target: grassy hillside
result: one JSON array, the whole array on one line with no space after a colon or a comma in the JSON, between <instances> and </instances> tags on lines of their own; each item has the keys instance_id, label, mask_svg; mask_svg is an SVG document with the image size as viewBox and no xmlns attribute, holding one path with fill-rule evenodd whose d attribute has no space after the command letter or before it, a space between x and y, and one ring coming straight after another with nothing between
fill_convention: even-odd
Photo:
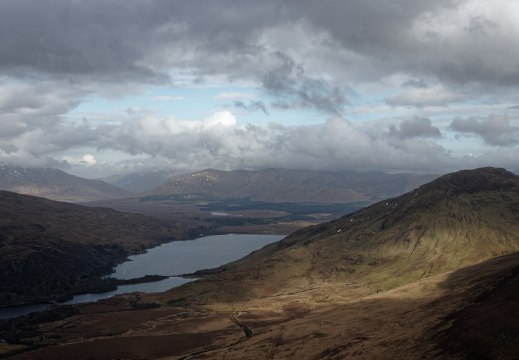
<instances>
[{"instance_id":1,"label":"grassy hillside","mask_svg":"<svg viewBox=\"0 0 519 360\"><path fill-rule=\"evenodd\" d=\"M517 299L519 271L519 186L517 176L500 169L487 168L450 174L400 197L378 203L332 222L307 228L233 263L200 273L210 274L201 279L164 293L150 294L128 294L63 310L59 314L36 327L32 318L4 322L4 337L17 340L19 344L0 344L0 353L15 355L15 359L51 358L56 359L85 358L212 359L446 359L515 359L519 349Z\"/></svg>"},{"instance_id":2,"label":"grassy hillside","mask_svg":"<svg viewBox=\"0 0 519 360\"><path fill-rule=\"evenodd\" d=\"M245 258L211 271L217 274L201 281L171 291L172 301L177 303L213 301L211 297L222 299L226 297L239 299L289 293L311 287L317 283L364 282L367 293L390 289L444 271L453 270L498 256L519 251L519 181L517 176L502 169L485 168L471 171L462 171L444 176L409 193L392 199L383 201L331 222L314 226L298 231L280 242L269 245ZM205 290L203 294L196 294L198 287ZM231 291L218 291L219 287ZM187 296L192 291L195 295Z\"/></svg>"}]
</instances>

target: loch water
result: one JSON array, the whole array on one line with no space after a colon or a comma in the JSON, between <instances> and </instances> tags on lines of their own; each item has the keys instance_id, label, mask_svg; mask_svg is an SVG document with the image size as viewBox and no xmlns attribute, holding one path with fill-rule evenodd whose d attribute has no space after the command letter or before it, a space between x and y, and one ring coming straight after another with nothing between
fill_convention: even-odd
<instances>
[{"instance_id":1,"label":"loch water","mask_svg":"<svg viewBox=\"0 0 519 360\"><path fill-rule=\"evenodd\" d=\"M266 245L284 239L283 235L231 234L202 237L194 240L174 241L150 249L144 254L130 256L128 261L118 265L110 276L120 279L129 279L141 277L147 275L164 275L169 277L163 280L154 282L119 286L116 290L104 293L76 295L72 300L61 303L63 305L95 301L119 294L135 292L162 292L196 279L179 277L178 275L188 274L203 269L213 268L238 259ZM35 304L24 306L12 307L0 309L0 320L19 316L32 312L45 310L48 304Z\"/></svg>"}]
</instances>

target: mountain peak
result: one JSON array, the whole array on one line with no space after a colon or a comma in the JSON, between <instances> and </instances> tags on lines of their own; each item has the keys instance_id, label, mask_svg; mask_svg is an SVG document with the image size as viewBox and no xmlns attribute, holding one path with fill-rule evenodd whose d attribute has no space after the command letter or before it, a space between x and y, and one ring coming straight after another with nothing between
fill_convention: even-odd
<instances>
[{"instance_id":1,"label":"mountain peak","mask_svg":"<svg viewBox=\"0 0 519 360\"><path fill-rule=\"evenodd\" d=\"M280 286L277 292L282 293L285 288L301 283L302 276L312 282L363 281L371 285L373 290L380 289L384 290L434 274L477 263L490 258L519 251L519 219L516 214L519 209L519 177L503 169L483 168L448 174L401 196L382 201L333 221L309 227L298 231L276 244L270 245L227 267L240 271L240 275L254 273L256 268L267 279L276 279Z\"/></svg>"},{"instance_id":2,"label":"mountain peak","mask_svg":"<svg viewBox=\"0 0 519 360\"><path fill-rule=\"evenodd\" d=\"M448 187L459 192L464 192L471 193L481 191L507 189L514 186L517 186L518 176L502 168L486 167L472 170L464 170L452 173L442 176L431 182L422 186L421 189L443 188Z\"/></svg>"},{"instance_id":3,"label":"mountain peak","mask_svg":"<svg viewBox=\"0 0 519 360\"><path fill-rule=\"evenodd\" d=\"M125 190L98 180L94 180L86 179L71 175L59 169L45 168L27 168L0 164L0 190L4 190L11 191L16 193L43 197L54 200L69 202L89 201L128 196L130 193Z\"/></svg>"}]
</instances>

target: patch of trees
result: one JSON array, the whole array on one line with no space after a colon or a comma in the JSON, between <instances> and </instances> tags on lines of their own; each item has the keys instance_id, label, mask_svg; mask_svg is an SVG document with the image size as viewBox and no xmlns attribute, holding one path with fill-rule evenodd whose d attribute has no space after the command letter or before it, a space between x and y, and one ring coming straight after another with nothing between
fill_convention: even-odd
<instances>
[{"instance_id":1,"label":"patch of trees","mask_svg":"<svg viewBox=\"0 0 519 360\"><path fill-rule=\"evenodd\" d=\"M116 289L114 284L100 279L100 276L109 274L115 265L125 259L127 255L125 251L116 245L92 245L74 244L67 242L54 243L50 242L36 242L32 247L29 255L16 258L0 263L0 305L5 306L9 305L26 303L47 302L52 300L63 301L71 298L76 294L91 292L103 292ZM27 249L16 249L20 251L27 251Z\"/></svg>"}]
</instances>

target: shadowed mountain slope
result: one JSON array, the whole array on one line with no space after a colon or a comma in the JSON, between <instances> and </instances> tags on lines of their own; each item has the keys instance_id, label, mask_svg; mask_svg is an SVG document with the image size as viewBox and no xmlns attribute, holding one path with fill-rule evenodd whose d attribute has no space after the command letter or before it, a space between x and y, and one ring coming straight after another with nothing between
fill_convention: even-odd
<instances>
[{"instance_id":1,"label":"shadowed mountain slope","mask_svg":"<svg viewBox=\"0 0 519 360\"><path fill-rule=\"evenodd\" d=\"M147 217L137 214L124 213L109 209L87 207L4 191L0 191L0 306L18 303L46 300L53 296L89 290L89 281L100 275L108 273L117 262L121 262L130 254L143 251L148 248L173 239L185 238L182 224Z\"/></svg>"},{"instance_id":2,"label":"shadowed mountain slope","mask_svg":"<svg viewBox=\"0 0 519 360\"><path fill-rule=\"evenodd\" d=\"M5 349L17 359L49 358L56 359L84 358L215 359L457 359L516 359L519 348L517 298L519 271L519 184L517 176L502 169L485 168L446 175L407 194L375 204L337 220L301 230L242 259L219 268L199 272L212 275L163 293L149 294L129 294L75 307L76 313L66 319L43 324L22 343L5 345ZM16 329L20 327L13 321L5 324Z\"/></svg>"},{"instance_id":3,"label":"shadowed mountain slope","mask_svg":"<svg viewBox=\"0 0 519 360\"><path fill-rule=\"evenodd\" d=\"M233 288L233 297L257 297L303 290L322 282L350 282L361 281L367 284L367 291L386 290L427 276L477 263L490 258L519 251L519 180L517 176L502 169L484 168L445 175L411 192L389 200L383 201L333 221L303 229L242 259L206 273L218 273L198 283L189 284L185 287L214 287L217 297L226 296L216 288ZM200 301L203 296L194 296L191 300ZM173 293L182 289L172 289Z\"/></svg>"},{"instance_id":4,"label":"shadowed mountain slope","mask_svg":"<svg viewBox=\"0 0 519 360\"><path fill-rule=\"evenodd\" d=\"M0 190L5 190L23 194L47 198L52 200L68 202L78 202L100 200L116 198L127 196L132 194L128 191L102 181L86 179L71 175L57 169L43 168L34 168L12 167L4 164L0 164Z\"/></svg>"}]
</instances>

